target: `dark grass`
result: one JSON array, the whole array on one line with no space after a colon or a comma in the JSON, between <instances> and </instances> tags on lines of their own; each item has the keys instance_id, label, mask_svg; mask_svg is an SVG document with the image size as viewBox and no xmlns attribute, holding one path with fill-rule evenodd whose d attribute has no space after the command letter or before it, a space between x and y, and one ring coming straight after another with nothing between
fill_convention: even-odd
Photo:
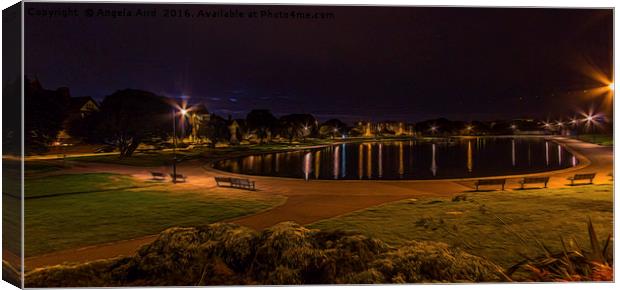
<instances>
[{"instance_id":1,"label":"dark grass","mask_svg":"<svg viewBox=\"0 0 620 290\"><path fill-rule=\"evenodd\" d=\"M218 221L246 215L267 209L283 202L283 198L276 196L263 197L256 194L237 195L229 198L223 194L211 194L200 192L172 192L143 189L144 190L123 190L61 196L42 199L25 200L25 253L27 257L60 250L134 238L157 233L171 226L199 226Z\"/></svg>"},{"instance_id":2,"label":"dark grass","mask_svg":"<svg viewBox=\"0 0 620 290\"><path fill-rule=\"evenodd\" d=\"M85 193L109 190L142 186L147 185L143 182L139 182L130 177L131 176L109 173L84 173L82 174L68 174L26 178L25 181L25 198L29 198L62 195L62 194Z\"/></svg>"},{"instance_id":3,"label":"dark grass","mask_svg":"<svg viewBox=\"0 0 620 290\"><path fill-rule=\"evenodd\" d=\"M510 266L522 259L521 254L538 255L542 253L539 241L554 251L561 251L560 236L567 240L574 238L582 246L589 245L586 227L587 218L591 217L597 233L603 238L613 232L613 191L611 185L591 185L559 189L545 189L516 191L465 193L466 201L452 201L452 197L400 201L366 209L342 216L317 222L309 227L327 230L338 229L357 230L392 244L401 244L408 240L419 240L440 241L463 248L470 253L486 257L505 267Z\"/></svg>"}]
</instances>

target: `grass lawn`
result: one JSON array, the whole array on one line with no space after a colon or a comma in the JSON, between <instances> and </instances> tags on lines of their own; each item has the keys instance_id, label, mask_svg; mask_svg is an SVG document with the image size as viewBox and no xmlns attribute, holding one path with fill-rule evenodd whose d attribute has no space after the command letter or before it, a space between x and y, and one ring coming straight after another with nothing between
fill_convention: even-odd
<instances>
[{"instance_id":1,"label":"grass lawn","mask_svg":"<svg viewBox=\"0 0 620 290\"><path fill-rule=\"evenodd\" d=\"M595 134L580 134L577 138L577 139L591 143L593 143L605 146L613 146L613 135Z\"/></svg>"},{"instance_id":2,"label":"grass lawn","mask_svg":"<svg viewBox=\"0 0 620 290\"><path fill-rule=\"evenodd\" d=\"M195 191L188 190L170 191L167 185L123 190L114 190L31 199L25 200L25 256L33 256L59 250L139 237L156 233L173 226L196 226L255 213L280 204L284 201L284 197L237 190L232 195L230 190L218 189ZM46 188L62 191L62 184L66 185L65 191L80 190L89 186L96 188L103 179L119 176L99 174L85 179L82 175L64 175L62 182L50 183L44 181L47 177L37 181L32 181L29 186L33 192L47 192Z\"/></svg>"},{"instance_id":3,"label":"grass lawn","mask_svg":"<svg viewBox=\"0 0 620 290\"><path fill-rule=\"evenodd\" d=\"M37 177L26 178L25 183L25 198L38 197L68 193L94 192L108 190L126 188L131 187L144 186L145 182L137 182L129 176L109 173L86 173L82 174L67 174L42 177Z\"/></svg>"},{"instance_id":4,"label":"grass lawn","mask_svg":"<svg viewBox=\"0 0 620 290\"><path fill-rule=\"evenodd\" d=\"M353 230L358 231L396 245L411 240L427 240L440 241L463 248L470 253L486 257L505 267L510 266L521 260L520 253L535 256L543 253L538 241L554 251L562 251L560 236L568 243L573 237L579 245L586 249L590 248L586 223L590 216L600 241L613 232L613 185L594 185L569 188L495 192L466 193L466 201L452 201L452 197L430 199L406 200L378 206L312 224L310 228Z\"/></svg>"}]
</instances>

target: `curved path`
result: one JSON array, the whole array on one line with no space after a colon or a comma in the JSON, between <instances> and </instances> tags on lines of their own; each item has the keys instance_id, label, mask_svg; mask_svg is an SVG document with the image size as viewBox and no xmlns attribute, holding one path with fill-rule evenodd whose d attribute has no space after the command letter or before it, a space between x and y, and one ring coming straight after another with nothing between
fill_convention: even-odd
<instances>
[{"instance_id":1,"label":"curved path","mask_svg":"<svg viewBox=\"0 0 620 290\"><path fill-rule=\"evenodd\" d=\"M409 198L453 196L458 193L473 190L474 179L429 180L407 181L345 181L315 180L307 182L302 180L270 177L253 177L256 181L258 189L261 193L287 196L287 200L284 204L263 212L229 221L256 229L262 229L283 221L294 221L302 225L385 203ZM557 137L555 141L564 145L580 159L580 166L551 172L527 175L540 175L551 176L549 187L555 188L568 186L566 178L576 173L596 172L595 184L610 183L609 173L613 171L613 148L596 145L572 139ZM65 250L25 259L26 269L33 269L42 266L60 264L66 262L82 262L122 255L131 255L142 245L152 241L157 237L153 235L140 238L75 249ZM189 183L173 185L180 187L196 189L207 189L215 187L213 175L236 175L205 168L196 160L179 165L179 172L190 176ZM73 171L83 173L88 171L97 172L118 172L145 179L150 179L149 170L162 168L140 168L125 166L90 164L62 172L67 173ZM511 175L506 186L507 190L518 187L517 179L525 175ZM230 189L232 195L237 190Z\"/></svg>"}]
</instances>

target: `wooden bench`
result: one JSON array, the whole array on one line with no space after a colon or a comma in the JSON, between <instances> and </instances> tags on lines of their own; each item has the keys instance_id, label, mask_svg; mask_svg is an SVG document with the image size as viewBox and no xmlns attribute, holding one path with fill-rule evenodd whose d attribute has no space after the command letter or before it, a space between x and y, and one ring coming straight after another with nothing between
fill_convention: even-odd
<instances>
[{"instance_id":1,"label":"wooden bench","mask_svg":"<svg viewBox=\"0 0 620 290\"><path fill-rule=\"evenodd\" d=\"M186 179L187 177L181 174L170 174L170 178L171 177L174 183L174 181L179 182L186 182Z\"/></svg>"},{"instance_id":2,"label":"wooden bench","mask_svg":"<svg viewBox=\"0 0 620 290\"><path fill-rule=\"evenodd\" d=\"M152 176L152 179L155 180L165 180L165 174L160 172L150 172Z\"/></svg>"},{"instance_id":3,"label":"wooden bench","mask_svg":"<svg viewBox=\"0 0 620 290\"><path fill-rule=\"evenodd\" d=\"M542 183L544 184L544 188L547 188L548 180L549 182L550 177L546 176L547 177L527 177L521 178L523 179L519 181L519 184L521 184L521 189L524 189L524 186L527 184L531 184Z\"/></svg>"},{"instance_id":4,"label":"wooden bench","mask_svg":"<svg viewBox=\"0 0 620 290\"><path fill-rule=\"evenodd\" d=\"M501 185L503 191L505 185L506 179L482 179L477 181L476 182L475 184L476 188L476 192L477 190L478 192L479 186L488 185Z\"/></svg>"},{"instance_id":5,"label":"wooden bench","mask_svg":"<svg viewBox=\"0 0 620 290\"><path fill-rule=\"evenodd\" d=\"M231 186L237 188L241 188L251 190L255 190L255 182L248 179L244 179L232 178L231 181Z\"/></svg>"},{"instance_id":6,"label":"wooden bench","mask_svg":"<svg viewBox=\"0 0 620 290\"><path fill-rule=\"evenodd\" d=\"M228 185L226 186L232 187L231 180L231 178L227 177L214 177L216 183L218 187L222 187L223 186L222 183L226 183Z\"/></svg>"},{"instance_id":7,"label":"wooden bench","mask_svg":"<svg viewBox=\"0 0 620 290\"><path fill-rule=\"evenodd\" d=\"M234 188L238 188L251 190L255 190L255 182L248 179L235 178L223 177L215 177L215 180L218 187L226 186Z\"/></svg>"},{"instance_id":8,"label":"wooden bench","mask_svg":"<svg viewBox=\"0 0 620 290\"><path fill-rule=\"evenodd\" d=\"M575 185L575 181L582 180L589 180L589 183L586 184L592 184L593 182L594 176L595 178L596 173L590 173L586 174L576 174L572 177L566 179L571 181L571 185Z\"/></svg>"}]
</instances>

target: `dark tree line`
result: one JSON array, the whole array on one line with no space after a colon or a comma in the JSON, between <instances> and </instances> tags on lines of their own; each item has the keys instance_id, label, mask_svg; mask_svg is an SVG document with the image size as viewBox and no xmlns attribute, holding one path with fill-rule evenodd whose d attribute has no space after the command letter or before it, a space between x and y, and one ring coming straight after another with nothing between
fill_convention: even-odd
<instances>
[{"instance_id":1,"label":"dark tree line","mask_svg":"<svg viewBox=\"0 0 620 290\"><path fill-rule=\"evenodd\" d=\"M119 90L105 97L101 103L98 110L78 118L68 119L71 97L68 89L45 90L37 80L30 80L25 78L25 126L24 130L27 154L45 152L58 136L61 130L66 129L70 136L80 138L84 143L97 144L107 144L116 148L120 153L120 157L127 157L132 155L140 144L162 144L161 140L172 137L172 120L174 112L178 112L173 100L147 91L132 89ZM295 140L320 137L359 136L363 134L365 123L361 122L355 127L349 127L343 122L335 118L320 124L311 114L289 114L278 118L266 109L251 110L244 119L233 120L237 123L237 129L233 128L231 118L226 119L208 112L204 106L199 106L193 113L210 117L200 121L199 127L179 126L177 130L184 128L184 132L173 132L178 135L186 136L190 131L209 140L212 147L218 142L247 139L248 134L254 134L259 143L269 142L273 137L279 136L291 143ZM511 134L517 129L524 131L541 130L540 122L532 120L473 122L453 121L442 118L415 123L413 127L418 135L442 135L465 134L478 135ZM9 130L3 137L9 142L15 138ZM17 90L6 87L4 92L16 95ZM377 135L395 133L386 128Z\"/></svg>"}]
</instances>

